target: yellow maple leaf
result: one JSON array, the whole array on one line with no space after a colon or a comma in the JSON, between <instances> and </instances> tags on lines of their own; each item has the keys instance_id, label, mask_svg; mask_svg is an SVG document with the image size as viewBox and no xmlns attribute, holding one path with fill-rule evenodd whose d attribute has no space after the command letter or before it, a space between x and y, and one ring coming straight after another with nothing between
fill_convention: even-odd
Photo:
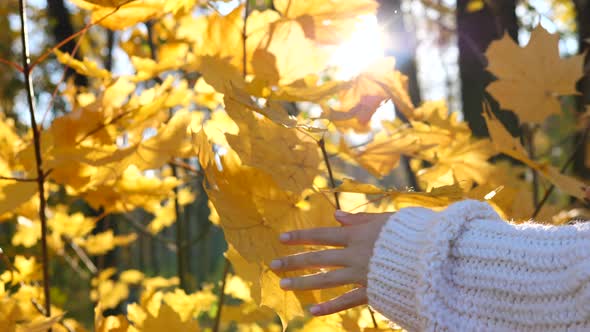
<instances>
[{"instance_id":1,"label":"yellow maple leaf","mask_svg":"<svg viewBox=\"0 0 590 332\"><path fill-rule=\"evenodd\" d=\"M518 138L512 137L502 123L490 112L484 112L484 117L493 143L498 151L518 160L535 170L561 190L568 194L581 200L585 200L585 191L586 185L581 181L573 177L562 174L558 169L553 166L535 161L528 158L526 151L520 142Z\"/></svg>"},{"instance_id":2,"label":"yellow maple leaf","mask_svg":"<svg viewBox=\"0 0 590 332\"><path fill-rule=\"evenodd\" d=\"M317 144L313 140L294 129L284 127L273 122L266 118L256 118L252 112L228 98L225 97L226 111L239 126L239 135L226 135L227 140L232 148L237 152L244 164L258 168L267 172L281 188L298 193L311 186L318 172L320 160Z\"/></svg>"},{"instance_id":3,"label":"yellow maple leaf","mask_svg":"<svg viewBox=\"0 0 590 332\"><path fill-rule=\"evenodd\" d=\"M435 208L446 206L451 203L459 200L463 198L463 191L460 186L456 184L434 188L428 192L401 191L394 189L383 189L371 184L362 183L349 179L344 179L342 184L332 190L339 192L349 192L383 196L392 200L398 209L403 207L412 206L418 206Z\"/></svg>"},{"instance_id":4,"label":"yellow maple leaf","mask_svg":"<svg viewBox=\"0 0 590 332\"><path fill-rule=\"evenodd\" d=\"M402 155L412 155L424 148L420 143L420 139L411 135L406 135L401 132L393 135L388 135L384 132L378 132L371 142L358 149L349 148L345 141L341 138L339 151L345 155L350 157L373 175L380 178L389 174L397 166Z\"/></svg>"},{"instance_id":5,"label":"yellow maple leaf","mask_svg":"<svg viewBox=\"0 0 590 332\"><path fill-rule=\"evenodd\" d=\"M269 98L277 100L292 101L290 102L305 101L319 103L349 87L349 82L331 81L320 83L319 77L314 74L310 74L301 79L295 81L288 85L282 85L277 87L277 89L272 89Z\"/></svg>"},{"instance_id":6,"label":"yellow maple leaf","mask_svg":"<svg viewBox=\"0 0 590 332\"><path fill-rule=\"evenodd\" d=\"M119 235L115 236L112 230L109 230L104 232L89 236L84 239L79 239L75 242L87 250L89 254L94 255L101 255L106 253L113 249L117 246L125 246L133 242L137 238L137 234L133 233L126 235Z\"/></svg>"},{"instance_id":7,"label":"yellow maple leaf","mask_svg":"<svg viewBox=\"0 0 590 332\"><path fill-rule=\"evenodd\" d=\"M63 318L63 313L58 315L54 315L51 317L37 317L33 319L29 322L21 325L17 327L16 332L44 332L53 327Z\"/></svg>"},{"instance_id":8,"label":"yellow maple leaf","mask_svg":"<svg viewBox=\"0 0 590 332\"><path fill-rule=\"evenodd\" d=\"M141 206L145 208L149 211L153 211L155 206L159 206L160 202L167 198L173 198L174 193L173 189L181 183L177 178L169 176L158 177L146 175L133 165L127 168L115 182L107 182L100 185L96 185L95 188L86 190L82 195L89 203L97 208L101 207L108 211L117 211L122 212L132 210L134 207Z\"/></svg>"},{"instance_id":9,"label":"yellow maple leaf","mask_svg":"<svg viewBox=\"0 0 590 332\"><path fill-rule=\"evenodd\" d=\"M121 30L132 26L138 23L146 21L150 19L158 17L164 14L164 9L166 5L166 1L160 0L76 0L70 0L77 6L83 9L90 10L92 21L96 22L105 27L114 30Z\"/></svg>"},{"instance_id":10,"label":"yellow maple leaf","mask_svg":"<svg viewBox=\"0 0 590 332\"><path fill-rule=\"evenodd\" d=\"M260 277L261 289L261 305L266 306L272 309L277 313L281 320L283 328L283 331L286 331L289 321L297 317L304 315L303 307L295 292L286 292L280 288L279 283L281 277L279 276L269 269L266 269Z\"/></svg>"},{"instance_id":11,"label":"yellow maple leaf","mask_svg":"<svg viewBox=\"0 0 590 332\"><path fill-rule=\"evenodd\" d=\"M198 104L203 106L209 109L214 110L218 108L222 104L223 100L223 95L219 93L201 77L197 81L194 86L195 96L193 100Z\"/></svg>"},{"instance_id":12,"label":"yellow maple leaf","mask_svg":"<svg viewBox=\"0 0 590 332\"><path fill-rule=\"evenodd\" d=\"M11 242L13 246L21 245L28 248L33 247L38 241L41 237L41 226L40 222L36 219L32 220L27 218L23 216L18 216L17 219L16 231L12 237Z\"/></svg>"},{"instance_id":13,"label":"yellow maple leaf","mask_svg":"<svg viewBox=\"0 0 590 332\"><path fill-rule=\"evenodd\" d=\"M203 290L190 294L186 294L182 289L176 289L172 292L165 293L162 300L167 304L179 315L182 322L185 322L193 318L201 312L209 310L212 305L217 301L217 297L212 293L210 288L204 288Z\"/></svg>"},{"instance_id":14,"label":"yellow maple leaf","mask_svg":"<svg viewBox=\"0 0 590 332\"><path fill-rule=\"evenodd\" d=\"M278 239L278 235L286 230L337 225L333 217L334 205L321 193L315 193L305 199L288 191L281 190L269 175L259 169L242 165L234 152L230 150L221 159L220 170L214 162L204 169L207 179L206 190L209 198L219 215L220 223L227 241L239 253L231 255L232 263L242 266L238 269L247 270L245 279L252 283L252 297L270 306L283 317L285 325L293 316L303 314L297 307L301 308L301 303L308 303L319 300L320 296L328 297L325 292L297 292L293 295L280 294L280 299L267 299L267 297L277 297L276 293L271 289L278 289L278 277L267 276L264 286L259 279L267 268L267 265L273 258L296 253L296 248L282 245ZM297 300L296 304L290 303Z\"/></svg>"},{"instance_id":15,"label":"yellow maple leaf","mask_svg":"<svg viewBox=\"0 0 590 332\"><path fill-rule=\"evenodd\" d=\"M331 44L337 44L345 40L349 34L353 31L355 23L359 16L364 15L373 14L376 10L378 6L377 1L369 0L346 0L336 1L332 0L328 1L316 0L299 1L293 0L274 0L273 3L276 9L286 17L297 21L302 26L307 38L314 40L320 43Z\"/></svg>"},{"instance_id":16,"label":"yellow maple leaf","mask_svg":"<svg viewBox=\"0 0 590 332\"><path fill-rule=\"evenodd\" d=\"M27 202L38 190L38 186L36 182L28 181L12 181L0 180L0 214L13 211L21 205Z\"/></svg>"},{"instance_id":17,"label":"yellow maple leaf","mask_svg":"<svg viewBox=\"0 0 590 332\"><path fill-rule=\"evenodd\" d=\"M291 83L310 74L315 74L324 69L329 58L327 53L315 45L311 40L306 38L304 31L300 24L294 21L287 20L283 20L273 23L266 37L261 40L260 45L254 52L252 56L252 64L254 72L257 78L264 80L269 85L274 85L279 84L283 85Z\"/></svg>"},{"instance_id":18,"label":"yellow maple leaf","mask_svg":"<svg viewBox=\"0 0 590 332\"><path fill-rule=\"evenodd\" d=\"M99 67L97 63L88 59L78 60L73 57L68 53L62 52L56 49L54 52L56 54L58 61L64 65L69 67L73 69L78 73L85 76L94 77L106 80L111 80L111 73L107 70Z\"/></svg>"},{"instance_id":19,"label":"yellow maple leaf","mask_svg":"<svg viewBox=\"0 0 590 332\"><path fill-rule=\"evenodd\" d=\"M514 112L522 122L541 123L549 116L560 113L561 109L558 96L577 94L575 83L583 76L583 67L584 55L578 55L565 59L560 59L558 47L559 34L550 35L540 24L532 31L530 41L526 47L520 48L506 32L501 40L492 42L486 53L489 62L488 69L499 79L488 86L487 90L494 98L498 100L501 106Z\"/></svg>"},{"instance_id":20,"label":"yellow maple leaf","mask_svg":"<svg viewBox=\"0 0 590 332\"><path fill-rule=\"evenodd\" d=\"M348 86L339 93L339 99L340 105L333 108L325 106L324 108L325 114L321 115L333 121L338 127L347 128L351 128L360 132L365 132L370 129L369 122L372 116L380 105L386 100L391 99L397 108L405 117L411 120L414 106L407 92L407 77L395 69L395 60L390 57L377 60L362 73L353 79Z\"/></svg>"},{"instance_id":21,"label":"yellow maple leaf","mask_svg":"<svg viewBox=\"0 0 590 332\"><path fill-rule=\"evenodd\" d=\"M14 270L10 274L11 278L10 282L14 285L22 282L27 283L38 281L42 279L42 272L41 267L36 261L35 257L31 257L27 258L21 255L17 255L14 259L13 264Z\"/></svg>"},{"instance_id":22,"label":"yellow maple leaf","mask_svg":"<svg viewBox=\"0 0 590 332\"><path fill-rule=\"evenodd\" d=\"M143 322L142 331L145 332L178 331L195 332L201 331L196 321L189 320L183 321L178 313L170 306L166 303L162 303L157 314L153 316L149 311L146 318Z\"/></svg>"},{"instance_id":23,"label":"yellow maple leaf","mask_svg":"<svg viewBox=\"0 0 590 332\"><path fill-rule=\"evenodd\" d=\"M114 316L114 315L107 316L103 316L103 306L99 301L94 309L95 316L94 317L94 324L95 332L128 332L129 324L125 316L121 315Z\"/></svg>"},{"instance_id":24,"label":"yellow maple leaf","mask_svg":"<svg viewBox=\"0 0 590 332\"><path fill-rule=\"evenodd\" d=\"M81 213L67 214L64 206L61 209L57 208L52 216L48 220L48 225L52 232L62 235L62 234L71 238L76 238L84 236L90 233L95 226L95 222L92 218L88 218Z\"/></svg>"},{"instance_id":25,"label":"yellow maple leaf","mask_svg":"<svg viewBox=\"0 0 590 332\"><path fill-rule=\"evenodd\" d=\"M99 282L95 289L92 290L90 297L93 301L98 301L104 309L111 309L115 307L129 296L129 286L124 283L111 280L104 280Z\"/></svg>"},{"instance_id":26,"label":"yellow maple leaf","mask_svg":"<svg viewBox=\"0 0 590 332\"><path fill-rule=\"evenodd\" d=\"M137 284L141 282L144 278L144 273L138 270L130 269L132 270L126 270L122 272L121 273L119 279L122 282L128 284Z\"/></svg>"},{"instance_id":27,"label":"yellow maple leaf","mask_svg":"<svg viewBox=\"0 0 590 332\"><path fill-rule=\"evenodd\" d=\"M133 79L135 82L148 80L166 71L176 69L180 63L189 63L193 61L194 55L189 52L189 44L175 41L169 41L158 48L157 61L150 58L146 58L133 55L131 57L131 61L137 72Z\"/></svg>"},{"instance_id":28,"label":"yellow maple leaf","mask_svg":"<svg viewBox=\"0 0 590 332\"><path fill-rule=\"evenodd\" d=\"M425 184L427 189L440 186L451 185L456 182L467 191L472 188L474 183L485 183L491 172L492 164L487 160L497 154L490 141L486 139L465 139L463 140L455 140L448 147L440 146L423 158L434 165L423 169L417 172L418 179Z\"/></svg>"}]
</instances>

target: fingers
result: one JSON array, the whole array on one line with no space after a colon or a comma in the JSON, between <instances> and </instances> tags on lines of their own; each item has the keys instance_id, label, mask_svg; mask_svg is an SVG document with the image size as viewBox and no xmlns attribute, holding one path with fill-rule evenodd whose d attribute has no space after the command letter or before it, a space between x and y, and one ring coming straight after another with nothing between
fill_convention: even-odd
<instances>
[{"instance_id":1,"label":"fingers","mask_svg":"<svg viewBox=\"0 0 590 332\"><path fill-rule=\"evenodd\" d=\"M366 223L372 220L376 214L374 213L356 213L354 214L342 211L343 210L338 210L333 214L338 222L345 226L347 226Z\"/></svg>"},{"instance_id":2,"label":"fingers","mask_svg":"<svg viewBox=\"0 0 590 332\"><path fill-rule=\"evenodd\" d=\"M317 267L327 267L346 266L348 262L346 261L348 256L345 249L333 249L329 250L325 250L303 253L280 258L273 260L270 264L271 268L276 271L287 271Z\"/></svg>"},{"instance_id":3,"label":"fingers","mask_svg":"<svg viewBox=\"0 0 590 332\"><path fill-rule=\"evenodd\" d=\"M346 231L339 227L327 227L325 228L321 228L298 230L281 234L280 237L281 242L288 244L308 244L336 246L346 246L348 238Z\"/></svg>"},{"instance_id":4,"label":"fingers","mask_svg":"<svg viewBox=\"0 0 590 332\"><path fill-rule=\"evenodd\" d=\"M357 288L329 301L315 305L310 308L310 312L315 316L329 315L335 313L355 307L360 305L367 304L368 300L366 290L366 288Z\"/></svg>"},{"instance_id":5,"label":"fingers","mask_svg":"<svg viewBox=\"0 0 590 332\"><path fill-rule=\"evenodd\" d=\"M341 269L334 270L323 273L320 273L299 277L283 279L279 282L282 289L289 290L307 290L331 288L351 284L356 284L358 280L358 273L355 273L352 268L343 268Z\"/></svg>"}]
</instances>

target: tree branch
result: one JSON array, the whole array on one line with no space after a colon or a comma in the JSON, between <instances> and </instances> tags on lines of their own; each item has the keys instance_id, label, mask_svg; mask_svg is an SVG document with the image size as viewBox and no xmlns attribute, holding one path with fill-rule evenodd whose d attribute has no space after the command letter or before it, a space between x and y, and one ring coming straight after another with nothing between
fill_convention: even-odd
<instances>
[{"instance_id":1,"label":"tree branch","mask_svg":"<svg viewBox=\"0 0 590 332\"><path fill-rule=\"evenodd\" d=\"M327 171L328 169L329 178L332 189L336 188L335 182L332 170L327 152L325 146L325 141L323 136L318 142L318 146L320 147L326 165ZM370 313L370 314L374 328L378 328L378 324L375 318L373 310L369 307L367 307ZM338 192L334 191L334 197L337 210L341 208L339 200Z\"/></svg>"},{"instance_id":2,"label":"tree branch","mask_svg":"<svg viewBox=\"0 0 590 332\"><path fill-rule=\"evenodd\" d=\"M25 80L31 125L33 134L37 176L38 191L39 197L39 215L41 226L41 243L42 255L43 277L43 284L45 304L45 313L47 317L51 317L51 307L49 267L49 261L47 243L47 218L45 210L46 206L45 187L45 174L43 170L43 162L41 152L41 139L40 130L37 125L35 115L34 92L31 76L31 71L28 39L26 9L26 0L19 0L19 9L21 25L22 58L23 72Z\"/></svg>"},{"instance_id":3,"label":"tree branch","mask_svg":"<svg viewBox=\"0 0 590 332\"><path fill-rule=\"evenodd\" d=\"M318 145L321 149L325 164L328 171L329 178L332 189L336 189L336 186L331 166L327 152L325 146L325 141L323 136L318 142ZM335 202L336 206L337 209L341 209L338 192L334 191L333 195L334 195Z\"/></svg>"}]
</instances>

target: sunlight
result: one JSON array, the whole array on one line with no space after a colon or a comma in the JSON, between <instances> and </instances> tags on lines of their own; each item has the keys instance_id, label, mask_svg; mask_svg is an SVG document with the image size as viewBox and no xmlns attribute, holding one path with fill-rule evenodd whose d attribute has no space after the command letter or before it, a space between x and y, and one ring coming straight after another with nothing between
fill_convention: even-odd
<instances>
[{"instance_id":1,"label":"sunlight","mask_svg":"<svg viewBox=\"0 0 590 332\"><path fill-rule=\"evenodd\" d=\"M338 68L337 79L349 79L359 74L373 62L378 59L384 56L384 34L382 30L379 26L375 15L364 15L359 17L360 19L355 25L355 30L352 34L349 40L340 45L334 53L330 63Z\"/></svg>"}]
</instances>

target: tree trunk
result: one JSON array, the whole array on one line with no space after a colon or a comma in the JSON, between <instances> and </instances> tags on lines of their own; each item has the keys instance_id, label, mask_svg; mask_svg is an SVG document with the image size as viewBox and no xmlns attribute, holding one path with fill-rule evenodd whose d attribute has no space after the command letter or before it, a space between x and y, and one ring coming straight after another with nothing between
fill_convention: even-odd
<instances>
[{"instance_id":1,"label":"tree trunk","mask_svg":"<svg viewBox=\"0 0 590 332\"><path fill-rule=\"evenodd\" d=\"M47 0L47 8L50 25L53 33L55 43L58 43L73 35L75 32L70 18L70 14L67 8L66 8L63 0ZM79 86L88 86L88 81L86 77L78 74L70 68L66 68L66 79L72 75L75 75L75 83ZM75 38L67 43L60 47L60 51L72 54L76 44ZM80 51L78 50L74 57L79 60L83 57L80 56Z\"/></svg>"},{"instance_id":2,"label":"tree trunk","mask_svg":"<svg viewBox=\"0 0 590 332\"><path fill-rule=\"evenodd\" d=\"M419 105L421 101L417 72L415 56L416 56L416 39L413 33L410 33L405 26L401 9L402 0L380 0L377 16L379 24L384 27L388 37L396 40L405 41L405 45L400 48L393 47L393 43L389 42L385 47L386 54L394 57L396 61L396 68L406 76L408 77L408 88L410 97L414 105ZM405 185L419 191L418 183L415 175L412 171L407 157L402 156L401 160L401 164L405 173L406 181Z\"/></svg>"},{"instance_id":3,"label":"tree trunk","mask_svg":"<svg viewBox=\"0 0 590 332\"><path fill-rule=\"evenodd\" d=\"M488 132L482 114L482 103L485 97L490 103L494 113L507 127L514 136L519 135L518 121L515 115L511 112L500 111L498 103L485 92L485 87L494 79L492 75L486 71L487 61L484 54L486 49L493 40L501 38L506 31L514 40L517 40L518 27L515 11L515 0L507 0L487 1L485 7L481 10L473 12L468 12L467 7L469 0L458 0L456 13L457 17L457 28L459 52L459 61L461 84L462 106L464 116L475 136L487 136Z\"/></svg>"},{"instance_id":4,"label":"tree trunk","mask_svg":"<svg viewBox=\"0 0 590 332\"><path fill-rule=\"evenodd\" d=\"M390 43L385 46L386 54L395 57L396 61L396 68L401 72L408 77L409 89L409 93L413 103L418 106L421 102L420 91L417 76L417 71L415 57L416 43L416 39L413 33L408 32L404 23L401 10L401 6L402 0L379 0L379 9L377 15L379 24L385 27L387 34L397 40L404 41L405 43L403 48L396 48Z\"/></svg>"}]
</instances>

